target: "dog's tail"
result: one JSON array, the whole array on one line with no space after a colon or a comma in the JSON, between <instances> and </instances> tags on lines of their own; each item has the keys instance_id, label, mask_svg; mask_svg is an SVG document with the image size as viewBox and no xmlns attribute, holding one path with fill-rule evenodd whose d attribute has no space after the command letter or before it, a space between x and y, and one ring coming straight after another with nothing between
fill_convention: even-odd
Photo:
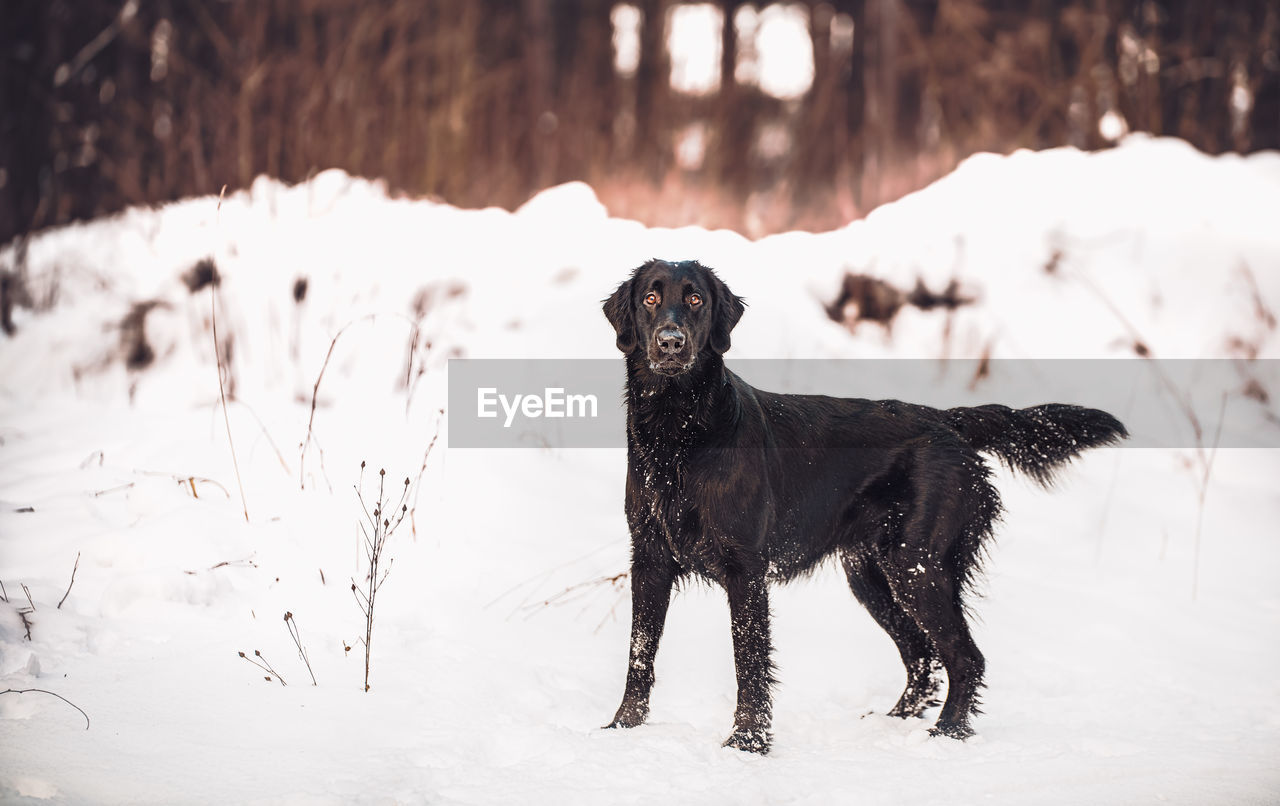
<instances>
[{"instance_id":1,"label":"dog's tail","mask_svg":"<svg viewBox=\"0 0 1280 806\"><path fill-rule=\"evenodd\" d=\"M1007 465L1028 475L1043 486L1051 486L1056 472L1073 458L1088 448L1115 444L1129 435L1124 425L1112 415L1100 410L1061 404L1046 404L1017 410L993 404L970 408L966 407L949 409L944 414L948 422L977 450L994 454Z\"/></svg>"}]
</instances>

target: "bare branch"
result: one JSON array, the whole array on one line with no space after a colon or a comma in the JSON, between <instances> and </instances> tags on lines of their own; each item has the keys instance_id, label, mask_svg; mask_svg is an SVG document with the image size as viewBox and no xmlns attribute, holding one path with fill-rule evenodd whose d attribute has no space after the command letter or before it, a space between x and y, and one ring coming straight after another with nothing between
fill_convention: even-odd
<instances>
[{"instance_id":1,"label":"bare branch","mask_svg":"<svg viewBox=\"0 0 1280 806\"><path fill-rule=\"evenodd\" d=\"M16 690L14 689L8 689L0 691L0 695L13 693L14 694L21 694L33 692L40 693L44 693L56 697L77 710L86 720L86 731L90 726L90 721L86 712L81 708L57 693L43 689L33 688Z\"/></svg>"},{"instance_id":2,"label":"bare branch","mask_svg":"<svg viewBox=\"0 0 1280 806\"><path fill-rule=\"evenodd\" d=\"M215 352L215 358L217 366L219 391L232 460L242 502L242 507L245 520L249 523L249 516L243 486L238 467L227 410L223 377L224 370L222 362L217 333L216 306L216 300L218 284L214 283L210 285L211 297L211 323ZM219 202L220 209L222 197L220 193ZM194 494L194 482L192 488Z\"/></svg>"},{"instance_id":3,"label":"bare branch","mask_svg":"<svg viewBox=\"0 0 1280 806\"><path fill-rule=\"evenodd\" d=\"M296 624L296 620L291 612L286 612L284 618L288 630L298 650L299 656L304 662L313 682L313 686L318 685L310 663L308 655L302 643L300 635L300 631Z\"/></svg>"},{"instance_id":4,"label":"bare branch","mask_svg":"<svg viewBox=\"0 0 1280 806\"><path fill-rule=\"evenodd\" d=\"M414 484L414 491L413 504L409 511L409 515L411 523L411 531L416 539L417 534L415 513L416 514L418 496L421 490L421 479L425 471L429 458L438 438L444 413L444 408L439 409L434 433L424 453L423 459Z\"/></svg>"},{"instance_id":5,"label":"bare branch","mask_svg":"<svg viewBox=\"0 0 1280 806\"><path fill-rule=\"evenodd\" d=\"M1204 509L1204 505L1213 464L1218 448L1224 420L1227 400L1227 395L1223 394L1221 401L1217 425L1212 445L1206 461L1198 492L1198 507L1196 527L1194 538L1192 599L1196 600L1198 593L1199 563Z\"/></svg>"},{"instance_id":6,"label":"bare branch","mask_svg":"<svg viewBox=\"0 0 1280 806\"><path fill-rule=\"evenodd\" d=\"M338 341L348 328L358 323L375 320L378 316L390 316L401 319L409 323L412 327L416 328L417 324L403 315L391 314L370 313L350 320L339 329L332 338L320 370L314 383L306 436L300 450L300 488L305 490L305 458L309 446L314 440L314 422L318 398L318 391Z\"/></svg>"},{"instance_id":7,"label":"bare branch","mask_svg":"<svg viewBox=\"0 0 1280 806\"><path fill-rule=\"evenodd\" d=\"M267 440L281 466L288 475L291 475L291 469L275 441L267 429L265 424L253 408L243 401L239 400L232 400L245 409L253 418L258 424L263 435Z\"/></svg>"},{"instance_id":8,"label":"bare branch","mask_svg":"<svg viewBox=\"0 0 1280 806\"><path fill-rule=\"evenodd\" d=\"M283 686L288 686L283 677L273 668L259 650L254 650L254 658L251 658L242 651L238 652L239 656L271 675ZM269 675L266 680L270 681L272 679Z\"/></svg>"},{"instance_id":9,"label":"bare branch","mask_svg":"<svg viewBox=\"0 0 1280 806\"><path fill-rule=\"evenodd\" d=\"M66 592L58 604L56 609L60 609L68 596L74 583L76 572L78 569L78 564L80 557L80 552L78 552L76 560L73 569L70 582Z\"/></svg>"}]
</instances>

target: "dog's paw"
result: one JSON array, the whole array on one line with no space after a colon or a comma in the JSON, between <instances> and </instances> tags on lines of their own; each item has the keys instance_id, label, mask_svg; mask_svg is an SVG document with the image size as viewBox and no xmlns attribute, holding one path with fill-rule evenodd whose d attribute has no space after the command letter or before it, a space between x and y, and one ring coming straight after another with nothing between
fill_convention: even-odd
<instances>
[{"instance_id":1,"label":"dog's paw","mask_svg":"<svg viewBox=\"0 0 1280 806\"><path fill-rule=\"evenodd\" d=\"M736 728L730 736L725 741L722 746L763 755L767 755L771 747L772 735L768 730Z\"/></svg>"},{"instance_id":2,"label":"dog's paw","mask_svg":"<svg viewBox=\"0 0 1280 806\"><path fill-rule=\"evenodd\" d=\"M903 719L907 719L922 718L925 710L925 704L904 705L900 703L887 712L887 716Z\"/></svg>"},{"instance_id":3,"label":"dog's paw","mask_svg":"<svg viewBox=\"0 0 1280 806\"><path fill-rule=\"evenodd\" d=\"M639 726L646 720L648 711L647 707L631 706L624 704L618 711L611 722L603 727L603 729L632 728Z\"/></svg>"},{"instance_id":4,"label":"dog's paw","mask_svg":"<svg viewBox=\"0 0 1280 806\"><path fill-rule=\"evenodd\" d=\"M963 741L975 735L975 731L971 728L967 722L949 723L942 723L940 722L929 730L930 736L943 736Z\"/></svg>"}]
</instances>

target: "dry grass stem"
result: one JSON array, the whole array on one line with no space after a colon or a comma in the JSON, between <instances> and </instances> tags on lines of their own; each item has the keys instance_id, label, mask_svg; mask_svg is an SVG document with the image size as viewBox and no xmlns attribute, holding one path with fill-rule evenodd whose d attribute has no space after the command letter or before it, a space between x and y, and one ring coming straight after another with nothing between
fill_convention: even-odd
<instances>
[{"instance_id":1,"label":"dry grass stem","mask_svg":"<svg viewBox=\"0 0 1280 806\"><path fill-rule=\"evenodd\" d=\"M70 582L64 595L57 605L57 609L60 609L68 596L74 583L80 557L80 552L78 552L76 560L73 569Z\"/></svg>"},{"instance_id":2,"label":"dry grass stem","mask_svg":"<svg viewBox=\"0 0 1280 806\"><path fill-rule=\"evenodd\" d=\"M32 688L26 689L8 689L0 691L0 695L7 694L42 693L55 697L79 711L86 721L86 731L90 726L90 721L88 715L81 708L57 693L43 689Z\"/></svg>"}]
</instances>

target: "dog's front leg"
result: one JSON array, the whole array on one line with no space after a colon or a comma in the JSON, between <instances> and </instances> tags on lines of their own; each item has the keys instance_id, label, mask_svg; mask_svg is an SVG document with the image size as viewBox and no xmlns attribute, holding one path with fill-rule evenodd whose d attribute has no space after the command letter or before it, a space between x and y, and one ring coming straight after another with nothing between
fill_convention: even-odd
<instances>
[{"instance_id":1,"label":"dog's front leg","mask_svg":"<svg viewBox=\"0 0 1280 806\"><path fill-rule=\"evenodd\" d=\"M754 574L730 576L724 581L729 600L738 691L733 731L723 746L764 754L768 752L771 742L771 687L774 683L771 651L767 581L762 571Z\"/></svg>"},{"instance_id":2,"label":"dog's front leg","mask_svg":"<svg viewBox=\"0 0 1280 806\"><path fill-rule=\"evenodd\" d=\"M608 728L630 728L642 724L648 716L650 693L655 680L654 661L663 630L674 582L676 568L672 559L658 552L652 557L646 557L639 549L634 549L630 578L632 594L632 625L626 686L622 702Z\"/></svg>"}]
</instances>

